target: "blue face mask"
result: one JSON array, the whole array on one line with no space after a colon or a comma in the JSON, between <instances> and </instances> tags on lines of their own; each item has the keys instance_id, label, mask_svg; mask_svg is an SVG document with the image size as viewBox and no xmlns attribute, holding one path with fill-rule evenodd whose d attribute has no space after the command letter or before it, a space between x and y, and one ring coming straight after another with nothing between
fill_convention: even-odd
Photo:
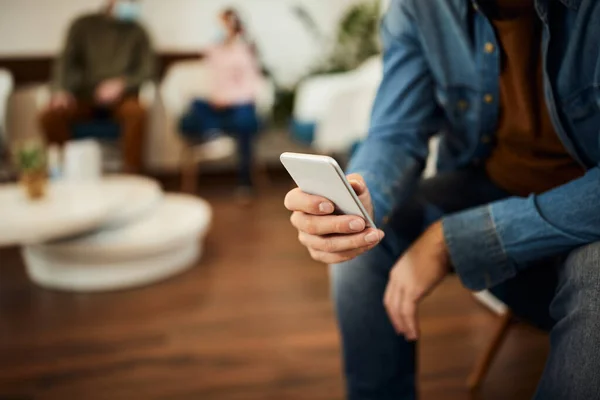
<instances>
[{"instance_id":1,"label":"blue face mask","mask_svg":"<svg viewBox=\"0 0 600 400\"><path fill-rule=\"evenodd\" d=\"M215 30L213 37L214 42L219 44L225 42L228 36L228 32L226 30L222 25L218 25Z\"/></svg>"},{"instance_id":2,"label":"blue face mask","mask_svg":"<svg viewBox=\"0 0 600 400\"><path fill-rule=\"evenodd\" d=\"M130 1L121 1L116 3L114 9L113 13L116 18L123 21L136 21L140 18L141 12L141 6L139 3Z\"/></svg>"}]
</instances>

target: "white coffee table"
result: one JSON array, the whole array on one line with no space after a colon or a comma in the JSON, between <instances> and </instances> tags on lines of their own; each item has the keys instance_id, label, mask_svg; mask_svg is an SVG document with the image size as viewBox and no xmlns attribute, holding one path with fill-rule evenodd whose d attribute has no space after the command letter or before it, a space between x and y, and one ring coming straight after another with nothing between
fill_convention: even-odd
<instances>
[{"instance_id":1,"label":"white coffee table","mask_svg":"<svg viewBox=\"0 0 600 400\"><path fill-rule=\"evenodd\" d=\"M116 176L89 183L61 182L50 183L46 197L35 202L27 199L23 189L14 184L0 186L0 246L5 246L40 243L80 234L96 229L105 224L118 225L126 222L148 210L161 199L162 193L158 184L149 179L130 176Z\"/></svg>"},{"instance_id":2,"label":"white coffee table","mask_svg":"<svg viewBox=\"0 0 600 400\"><path fill-rule=\"evenodd\" d=\"M33 281L44 287L62 290L84 292L115 290L135 287L153 283L182 272L193 266L195 261L201 256L203 239L209 229L212 217L211 209L208 203L193 196L169 194L149 212L130 222L117 227L109 227L81 237L44 244L25 246L23 252L28 274Z\"/></svg>"},{"instance_id":3,"label":"white coffee table","mask_svg":"<svg viewBox=\"0 0 600 400\"><path fill-rule=\"evenodd\" d=\"M126 201L122 203L118 210L102 225L102 229L118 228L131 222L151 211L161 203L164 195L161 187L155 180L141 176L127 175L115 175L106 176L103 180L103 184L116 191L121 191L127 193Z\"/></svg>"}]
</instances>

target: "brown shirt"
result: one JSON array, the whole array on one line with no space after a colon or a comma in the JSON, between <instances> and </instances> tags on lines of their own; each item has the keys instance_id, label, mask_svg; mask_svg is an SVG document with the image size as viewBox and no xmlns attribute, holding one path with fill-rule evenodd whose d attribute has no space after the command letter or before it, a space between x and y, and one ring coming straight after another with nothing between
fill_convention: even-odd
<instances>
[{"instance_id":1,"label":"brown shirt","mask_svg":"<svg viewBox=\"0 0 600 400\"><path fill-rule=\"evenodd\" d=\"M533 0L497 0L499 15L503 14L508 18L492 18L502 53L502 61L500 79L500 110L495 147L486 164L486 170L491 180L500 187L515 195L526 196L532 193L541 193L583 175L583 170L567 152L556 134L546 106L543 87L543 69L541 53L541 25L533 7Z\"/></svg>"},{"instance_id":2,"label":"brown shirt","mask_svg":"<svg viewBox=\"0 0 600 400\"><path fill-rule=\"evenodd\" d=\"M79 97L89 97L100 82L109 78L121 77L125 78L127 86L127 92L136 92L144 82L154 77L155 60L152 48L148 35L141 25L137 23L120 21L108 15L99 13L78 18L70 27L64 49L55 66L54 84L56 89L66 90L73 93Z\"/></svg>"}]
</instances>

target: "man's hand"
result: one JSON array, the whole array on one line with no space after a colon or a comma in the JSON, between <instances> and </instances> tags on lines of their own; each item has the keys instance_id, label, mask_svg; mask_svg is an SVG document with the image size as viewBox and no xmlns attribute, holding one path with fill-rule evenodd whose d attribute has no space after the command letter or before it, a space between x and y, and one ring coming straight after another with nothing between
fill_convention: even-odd
<instances>
[{"instance_id":1,"label":"man's hand","mask_svg":"<svg viewBox=\"0 0 600 400\"><path fill-rule=\"evenodd\" d=\"M125 83L124 79L120 78L113 78L102 81L97 87L95 91L95 99L98 104L103 105L110 105L116 103L122 96L124 92L125 88Z\"/></svg>"},{"instance_id":2,"label":"man's hand","mask_svg":"<svg viewBox=\"0 0 600 400\"><path fill-rule=\"evenodd\" d=\"M419 330L417 316L417 308L420 301L425 297L443 280L450 270L450 258L445 241L441 222L437 222L430 227L408 250L400 259L390 272L390 278L384 296L384 304L393 326L398 334L404 334L407 340L416 340L419 335Z\"/></svg>"},{"instance_id":3,"label":"man's hand","mask_svg":"<svg viewBox=\"0 0 600 400\"><path fill-rule=\"evenodd\" d=\"M74 96L70 93L66 91L58 91L52 95L50 102L50 108L55 110L60 109L67 109L71 107L75 102Z\"/></svg>"},{"instance_id":4,"label":"man's hand","mask_svg":"<svg viewBox=\"0 0 600 400\"><path fill-rule=\"evenodd\" d=\"M348 261L373 248L382 240L384 235L382 231L373 228L365 229L366 224L363 218L355 216L343 215L331 215L334 211L334 205L328 200L324 198L307 194L296 188L288 193L285 199L285 207L293 212L291 219L292 225L298 229L300 242L307 247L312 258L323 263L332 264ZM360 175L355 174L347 176L350 183L368 212L373 216L373 208L370 195L364 181Z\"/></svg>"}]
</instances>

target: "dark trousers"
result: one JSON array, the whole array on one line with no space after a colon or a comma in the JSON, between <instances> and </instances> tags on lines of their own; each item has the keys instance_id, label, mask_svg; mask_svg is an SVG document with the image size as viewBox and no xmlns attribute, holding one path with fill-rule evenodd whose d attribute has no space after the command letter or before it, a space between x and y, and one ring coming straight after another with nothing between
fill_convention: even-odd
<instances>
[{"instance_id":1,"label":"dark trousers","mask_svg":"<svg viewBox=\"0 0 600 400\"><path fill-rule=\"evenodd\" d=\"M180 122L180 131L189 141L200 141L207 140L214 131L222 131L235 137L238 143L239 163L239 178L241 186L252 186L253 142L259 128L259 124L254 103L218 108L203 100L195 100Z\"/></svg>"}]
</instances>

